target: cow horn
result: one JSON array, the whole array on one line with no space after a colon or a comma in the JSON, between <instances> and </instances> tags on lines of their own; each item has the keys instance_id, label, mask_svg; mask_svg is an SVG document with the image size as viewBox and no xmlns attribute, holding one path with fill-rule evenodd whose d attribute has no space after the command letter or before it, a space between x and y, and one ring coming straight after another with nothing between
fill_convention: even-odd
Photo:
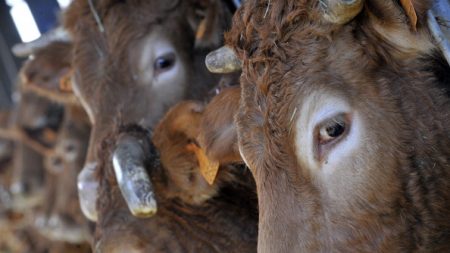
<instances>
[{"instance_id":1,"label":"cow horn","mask_svg":"<svg viewBox=\"0 0 450 253\"><path fill-rule=\"evenodd\" d=\"M77 185L80 205L82 212L85 216L85 217L94 222L98 221L97 220L97 214L96 205L97 197L98 183L95 177L95 172L97 164L95 163L87 163L84 167L79 174L77 180Z\"/></svg>"},{"instance_id":2,"label":"cow horn","mask_svg":"<svg viewBox=\"0 0 450 253\"><path fill-rule=\"evenodd\" d=\"M119 187L131 213L137 217L149 217L154 215L157 210L157 204L154 195L153 186L145 169L144 162L145 155L143 147L136 138L129 136L122 136L117 143L117 147L113 154L113 164L114 170Z\"/></svg>"},{"instance_id":3,"label":"cow horn","mask_svg":"<svg viewBox=\"0 0 450 253\"><path fill-rule=\"evenodd\" d=\"M364 5L364 0L328 0L324 1L320 1L323 5L325 11L324 18L328 21L337 24L344 24L348 22L361 12Z\"/></svg>"},{"instance_id":4,"label":"cow horn","mask_svg":"<svg viewBox=\"0 0 450 253\"><path fill-rule=\"evenodd\" d=\"M20 57L25 57L31 54L38 49L42 48L48 45L52 42L57 41L70 42L71 40L69 33L62 27L58 27L44 34L35 40L30 42L24 43L19 43L13 46L12 51L15 56Z\"/></svg>"},{"instance_id":5,"label":"cow horn","mask_svg":"<svg viewBox=\"0 0 450 253\"><path fill-rule=\"evenodd\" d=\"M241 62L236 55L232 49L224 45L223 47L211 52L206 56L205 63L209 71L213 73L230 73L238 71L241 69Z\"/></svg>"}]
</instances>

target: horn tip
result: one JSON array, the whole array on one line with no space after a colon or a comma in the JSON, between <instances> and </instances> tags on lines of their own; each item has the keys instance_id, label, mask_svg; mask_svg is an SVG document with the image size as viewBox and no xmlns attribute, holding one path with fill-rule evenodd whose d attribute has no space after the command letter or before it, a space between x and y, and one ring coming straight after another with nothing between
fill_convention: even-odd
<instances>
[{"instance_id":1,"label":"horn tip","mask_svg":"<svg viewBox=\"0 0 450 253\"><path fill-rule=\"evenodd\" d=\"M234 53L232 49L226 46L225 46L211 52L206 56L205 60L205 64L208 70L213 73L230 73L238 71L241 67L241 63Z\"/></svg>"},{"instance_id":2,"label":"horn tip","mask_svg":"<svg viewBox=\"0 0 450 253\"><path fill-rule=\"evenodd\" d=\"M129 209L133 216L141 218L148 218L154 216L157 212L157 205L156 200L152 197L148 197L145 203L128 203L128 205Z\"/></svg>"}]
</instances>

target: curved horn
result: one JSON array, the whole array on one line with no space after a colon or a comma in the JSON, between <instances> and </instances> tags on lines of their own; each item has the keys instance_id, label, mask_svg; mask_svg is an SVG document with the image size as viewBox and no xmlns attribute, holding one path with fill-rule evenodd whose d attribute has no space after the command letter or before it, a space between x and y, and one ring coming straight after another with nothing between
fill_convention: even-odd
<instances>
[{"instance_id":1,"label":"curved horn","mask_svg":"<svg viewBox=\"0 0 450 253\"><path fill-rule=\"evenodd\" d=\"M96 206L97 196L98 182L95 177L96 163L87 163L81 171L78 176L77 180L77 184L79 200L81 209L85 217L94 222L98 221L97 220L97 213Z\"/></svg>"},{"instance_id":2,"label":"curved horn","mask_svg":"<svg viewBox=\"0 0 450 253\"><path fill-rule=\"evenodd\" d=\"M49 31L33 41L25 43L19 43L13 46L12 51L15 56L19 57L23 57L27 56L31 54L38 49L46 46L52 42L57 41L70 42L71 40L69 33L62 27L58 27Z\"/></svg>"},{"instance_id":3,"label":"curved horn","mask_svg":"<svg viewBox=\"0 0 450 253\"><path fill-rule=\"evenodd\" d=\"M114 152L113 157L113 164L114 170L119 187L131 213L137 217L149 217L154 215L157 211L157 204L154 195L153 186L145 169L144 163L145 155L143 146L136 138L129 136L122 136L117 143L117 147Z\"/></svg>"},{"instance_id":4,"label":"curved horn","mask_svg":"<svg viewBox=\"0 0 450 253\"><path fill-rule=\"evenodd\" d=\"M232 49L224 45L223 47L211 52L206 56L205 63L209 71L213 73L230 73L238 71L241 69L241 62L236 55Z\"/></svg>"},{"instance_id":5,"label":"curved horn","mask_svg":"<svg viewBox=\"0 0 450 253\"><path fill-rule=\"evenodd\" d=\"M344 24L348 22L361 12L364 5L364 0L328 0L324 1L320 1L323 5L325 11L324 18L328 21L337 24Z\"/></svg>"}]
</instances>

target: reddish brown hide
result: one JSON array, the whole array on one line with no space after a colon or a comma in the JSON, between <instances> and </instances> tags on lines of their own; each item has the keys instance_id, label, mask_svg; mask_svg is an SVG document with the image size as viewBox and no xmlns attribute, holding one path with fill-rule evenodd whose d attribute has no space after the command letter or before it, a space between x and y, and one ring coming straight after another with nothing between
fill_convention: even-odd
<instances>
[{"instance_id":1,"label":"reddish brown hide","mask_svg":"<svg viewBox=\"0 0 450 253\"><path fill-rule=\"evenodd\" d=\"M137 127L122 128L117 135L107 139L103 148L112 149L117 141L127 135L141 142L146 155L144 164L153 184L158 205L158 211L154 216L144 219L135 218L130 214L122 197L114 175L110 156L106 156L101 165L101 183L98 201L99 217L96 233L96 252L121 252L125 250L129 252L256 252L257 215L256 198L253 180L245 166L225 165L221 167L213 185L209 185L201 175L198 162L194 153L187 148L190 144L195 146L204 107L199 102L182 102L171 109L156 127L152 139L155 146L150 143L150 133Z\"/></svg>"},{"instance_id":2,"label":"reddish brown hide","mask_svg":"<svg viewBox=\"0 0 450 253\"><path fill-rule=\"evenodd\" d=\"M42 235L53 241L64 241L70 243L90 243L91 239L90 225L82 213L79 204L76 182L77 175L81 169L84 162L87 150L90 130L90 123L83 109L77 106L66 105L64 119L52 155L46 157L45 163L47 171L47 177L53 179L47 185L46 199L53 199L45 203L44 213L40 214L36 224Z\"/></svg>"},{"instance_id":3,"label":"reddish brown hide","mask_svg":"<svg viewBox=\"0 0 450 253\"><path fill-rule=\"evenodd\" d=\"M93 1L93 9L89 6L88 1L81 0L72 2L65 16L65 25L72 35L74 47L73 53L74 81L74 91L80 99L93 123L90 145L85 168L80 176L80 185L90 185L94 187L81 187L80 192L81 196L95 196L96 189L92 171L96 163L96 146L118 121L124 124L137 123L147 127L153 126L170 106L184 98L202 98L217 81L217 77L208 73L203 62L207 51L221 45L221 36L229 21L230 14L220 1L128 1L104 0ZM83 210L92 219L96 218L94 202L87 197L81 199Z\"/></svg>"},{"instance_id":4,"label":"reddish brown hide","mask_svg":"<svg viewBox=\"0 0 450 253\"><path fill-rule=\"evenodd\" d=\"M397 1L370 0L362 1L276 1L248 0L234 16L233 27L226 37L228 45L233 47L243 64L241 79L242 92L239 111L236 119L239 148L256 181L260 211L259 218L258 252L450 252L450 99L444 93L449 90L448 75L450 68L435 47L426 27L426 12L429 1L412 1L418 17L417 32L412 31L406 14ZM341 13L343 18L333 23L329 13ZM358 8L344 8L361 3ZM343 9L329 9L338 5Z\"/></svg>"},{"instance_id":5,"label":"reddish brown hide","mask_svg":"<svg viewBox=\"0 0 450 253\"><path fill-rule=\"evenodd\" d=\"M48 154L55 142L62 115L62 111L60 106L53 104L47 100L29 92L22 92L13 124L11 128L15 130L23 137L18 140L15 145L13 159L13 177L11 187L11 192L14 198L13 203L15 209L20 210L27 210L31 207L40 203L45 179L44 175L43 156Z\"/></svg>"}]
</instances>

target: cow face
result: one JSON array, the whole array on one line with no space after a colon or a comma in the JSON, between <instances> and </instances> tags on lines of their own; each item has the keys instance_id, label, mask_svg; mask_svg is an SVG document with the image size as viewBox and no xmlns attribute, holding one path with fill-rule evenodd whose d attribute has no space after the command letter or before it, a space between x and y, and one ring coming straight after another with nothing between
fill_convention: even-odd
<instances>
[{"instance_id":1,"label":"cow face","mask_svg":"<svg viewBox=\"0 0 450 253\"><path fill-rule=\"evenodd\" d=\"M148 127L154 125L167 109L182 98L200 98L216 80L206 71L203 60L208 48L218 47L220 40L220 35L228 18L224 13L226 9L221 6L220 2L210 1L138 1L125 3L121 1L94 1L92 8L84 1L74 1L66 14L66 27L71 31L74 41L74 91L79 97L93 124L89 149L85 168L79 176L79 187L83 210L91 219L95 219L95 202L96 182L94 175L96 160L95 147L115 123L138 123Z\"/></svg>"},{"instance_id":2,"label":"cow face","mask_svg":"<svg viewBox=\"0 0 450 253\"><path fill-rule=\"evenodd\" d=\"M13 157L13 177L11 186L11 190L14 199L13 204L16 209L26 209L39 203L42 196L44 179L43 158L55 142L62 115L62 108L45 99L39 97L34 94L27 92L23 92L18 106L14 127L19 134L20 140L15 147Z\"/></svg>"},{"instance_id":3,"label":"cow face","mask_svg":"<svg viewBox=\"0 0 450 253\"><path fill-rule=\"evenodd\" d=\"M406 248L419 248L448 250L448 243L436 242L450 226L440 218L448 216L448 180L439 180L449 174L449 156L449 130L448 126L449 100L439 86L429 55L434 47L425 26L425 2L412 1L419 21L409 20L406 12L392 1L287 1L281 2L247 1L235 16L233 28L227 38L243 64L241 80L242 91L239 111L236 120L240 153L254 175L257 185L260 211L258 252L320 251L327 252L347 252L350 248L356 252L398 252ZM416 226L416 218L427 220L426 232ZM411 232L428 242L422 243L409 237ZM424 199L433 206L422 206ZM427 190L442 192L438 196Z\"/></svg>"},{"instance_id":4,"label":"cow face","mask_svg":"<svg viewBox=\"0 0 450 253\"><path fill-rule=\"evenodd\" d=\"M29 57L22 68L20 75L22 86L25 90L34 92L51 100L64 104L80 104L73 94L69 80L72 71L71 66L71 51L72 47L70 42L56 41L49 41L48 44L41 45L41 47L35 48L33 52ZM31 42L26 46L31 47L36 42Z\"/></svg>"},{"instance_id":5,"label":"cow face","mask_svg":"<svg viewBox=\"0 0 450 253\"><path fill-rule=\"evenodd\" d=\"M36 221L36 225L39 231L44 236L51 240L62 241L73 243L80 243L89 241L90 235L87 221L82 214L79 204L76 182L78 173L81 169L84 162L87 150L90 130L90 124L86 115L83 109L76 106L66 106L64 120L56 143L52 154L46 158L47 177L53 179L48 182L46 196L54 200L46 203L47 206L45 212L37 217Z\"/></svg>"}]
</instances>

